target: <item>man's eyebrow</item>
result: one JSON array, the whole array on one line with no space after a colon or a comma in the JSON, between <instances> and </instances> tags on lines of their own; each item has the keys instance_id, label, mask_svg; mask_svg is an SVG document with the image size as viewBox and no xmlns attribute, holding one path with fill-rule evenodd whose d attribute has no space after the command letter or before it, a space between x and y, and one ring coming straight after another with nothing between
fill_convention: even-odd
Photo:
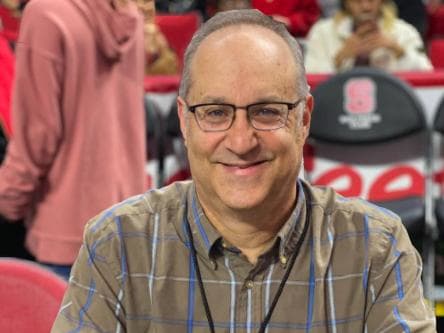
<instances>
[{"instance_id":1,"label":"man's eyebrow","mask_svg":"<svg viewBox=\"0 0 444 333\"><path fill-rule=\"evenodd\" d=\"M203 103L207 103L224 104L230 104L227 99L223 97L219 97L208 95L209 96L204 96L200 103L199 104Z\"/></svg>"},{"instance_id":2,"label":"man's eyebrow","mask_svg":"<svg viewBox=\"0 0 444 333\"><path fill-rule=\"evenodd\" d=\"M284 98L282 96L274 95L265 95L255 100L254 102L250 103L251 104L259 103L274 102L282 102L282 101L286 102L290 100L291 101L294 99Z\"/></svg>"},{"instance_id":3,"label":"man's eyebrow","mask_svg":"<svg viewBox=\"0 0 444 333\"><path fill-rule=\"evenodd\" d=\"M263 103L270 102L280 102L282 101L287 102L291 102L294 100L290 98L282 98L281 96L277 95L264 95L248 103L249 104ZM218 96L218 97L209 95L202 98L202 100L198 103L201 104L207 103L222 104L233 104L232 102L227 99L228 98Z\"/></svg>"}]
</instances>

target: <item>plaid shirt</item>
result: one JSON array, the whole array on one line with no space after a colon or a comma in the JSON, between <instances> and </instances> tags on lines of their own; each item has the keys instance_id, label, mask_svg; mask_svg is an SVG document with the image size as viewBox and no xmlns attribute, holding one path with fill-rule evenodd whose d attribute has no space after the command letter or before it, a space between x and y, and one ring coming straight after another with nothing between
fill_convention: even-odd
<instances>
[{"instance_id":1,"label":"plaid shirt","mask_svg":"<svg viewBox=\"0 0 444 333\"><path fill-rule=\"evenodd\" d=\"M311 200L305 198L299 181L297 203L291 216L281 229L271 250L260 257L257 264L253 265L235 248L226 243L206 218L196 197L193 182L182 182L132 198L111 208L89 222L85 234L84 243L74 266L68 289L52 332L210 332L196 276L184 223L188 220L191 226L204 286L213 318L216 332L256 332L268 309L285 271L287 263L301 234L305 220L307 202L312 213L309 228L293 268L267 328L267 332L436 332L433 312L424 302L420 277L422 269L421 261L398 217L391 213L361 200L349 200L339 196L329 189L316 188L307 185Z\"/></svg>"}]
</instances>

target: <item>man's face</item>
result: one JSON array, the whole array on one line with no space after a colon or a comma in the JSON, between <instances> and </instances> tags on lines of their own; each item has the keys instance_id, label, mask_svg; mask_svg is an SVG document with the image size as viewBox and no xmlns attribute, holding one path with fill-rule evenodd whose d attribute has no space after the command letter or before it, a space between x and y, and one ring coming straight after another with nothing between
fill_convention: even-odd
<instances>
[{"instance_id":1,"label":"man's face","mask_svg":"<svg viewBox=\"0 0 444 333\"><path fill-rule=\"evenodd\" d=\"M279 36L264 28L248 26L236 26L222 29L213 33L200 45L193 59L191 70L192 84L186 100L178 99L178 107L181 126L187 148L191 171L200 200L216 208L238 210L249 210L281 200L294 200L295 192L295 184L301 163L302 147L307 135L313 98L302 96L297 88L295 63L289 48ZM242 106L259 102L294 102L302 98L304 100L294 109L290 111L286 125L276 130L262 131L254 129L249 122L245 108L237 108L231 129L220 132L204 132L198 125L193 113L187 111L186 105L190 106L203 103L228 103Z\"/></svg>"},{"instance_id":2,"label":"man's face","mask_svg":"<svg viewBox=\"0 0 444 333\"><path fill-rule=\"evenodd\" d=\"M347 10L354 19L359 22L369 20L374 20L378 18L382 5L383 0L345 0L345 6Z\"/></svg>"}]
</instances>

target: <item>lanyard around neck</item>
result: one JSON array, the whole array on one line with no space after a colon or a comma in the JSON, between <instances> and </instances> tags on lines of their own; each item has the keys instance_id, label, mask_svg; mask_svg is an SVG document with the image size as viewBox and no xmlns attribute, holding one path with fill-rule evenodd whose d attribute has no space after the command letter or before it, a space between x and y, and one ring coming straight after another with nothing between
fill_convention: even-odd
<instances>
[{"instance_id":1,"label":"lanyard around neck","mask_svg":"<svg viewBox=\"0 0 444 333\"><path fill-rule=\"evenodd\" d=\"M260 326L259 333L264 333L267 326L271 318L272 314L281 295L292 269L308 230L311 217L311 198L308 190L304 189L305 185L301 185L305 195L306 205L306 216L302 233L297 243L281 282L268 311ZM189 241L191 254L195 270L201 296L210 330L211 333L215 333L214 323L204 287L202 278L197 257L197 254L189 221L186 217L186 222L185 224L187 236Z\"/></svg>"}]
</instances>

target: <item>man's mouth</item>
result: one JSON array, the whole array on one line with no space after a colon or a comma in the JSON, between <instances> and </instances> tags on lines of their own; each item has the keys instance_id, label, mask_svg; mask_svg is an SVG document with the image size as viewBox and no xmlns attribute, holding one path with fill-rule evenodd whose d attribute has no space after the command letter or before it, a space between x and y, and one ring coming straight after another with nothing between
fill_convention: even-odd
<instances>
[{"instance_id":1,"label":"man's mouth","mask_svg":"<svg viewBox=\"0 0 444 333\"><path fill-rule=\"evenodd\" d=\"M259 172L266 163L268 161L264 160L260 160L260 161L249 162L245 163L221 163L226 171L233 174L241 176L246 176L255 174Z\"/></svg>"},{"instance_id":2,"label":"man's mouth","mask_svg":"<svg viewBox=\"0 0 444 333\"><path fill-rule=\"evenodd\" d=\"M231 167L235 167L243 169L246 168L251 167L257 165L258 165L265 162L265 160L260 160L258 161L251 162L237 163L227 163L221 162L224 166Z\"/></svg>"}]
</instances>

